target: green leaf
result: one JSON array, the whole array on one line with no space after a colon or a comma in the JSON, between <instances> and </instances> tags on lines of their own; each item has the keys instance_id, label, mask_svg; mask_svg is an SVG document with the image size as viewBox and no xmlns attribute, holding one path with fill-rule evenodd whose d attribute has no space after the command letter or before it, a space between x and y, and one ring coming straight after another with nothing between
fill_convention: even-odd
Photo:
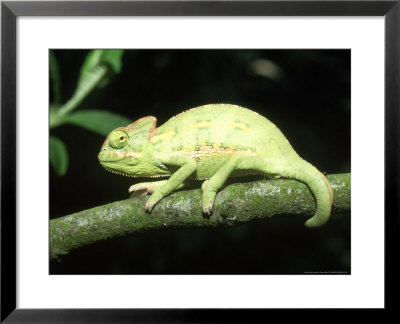
<instances>
[{"instance_id":1,"label":"green leaf","mask_svg":"<svg viewBox=\"0 0 400 324\"><path fill-rule=\"evenodd\" d=\"M122 50L103 50L101 57L101 62L108 65L112 68L113 72L117 74L121 72L122 66L122 56L124 51Z\"/></svg>"},{"instance_id":2,"label":"green leaf","mask_svg":"<svg viewBox=\"0 0 400 324\"><path fill-rule=\"evenodd\" d=\"M105 86L109 82L113 75L119 73L122 68L122 57L124 50L91 50L88 54L81 68L80 75L78 83L78 88L81 91L87 87L93 84L94 79L97 87L101 88ZM101 79L99 80L96 79L98 74L102 69L106 69L106 74L103 73Z\"/></svg>"},{"instance_id":3,"label":"green leaf","mask_svg":"<svg viewBox=\"0 0 400 324\"><path fill-rule=\"evenodd\" d=\"M53 96L53 105L58 105L61 101L61 85L59 67L57 59L54 53L54 51L50 50L49 51L49 71L51 83L51 87Z\"/></svg>"},{"instance_id":4,"label":"green leaf","mask_svg":"<svg viewBox=\"0 0 400 324\"><path fill-rule=\"evenodd\" d=\"M101 65L96 65L87 71L82 75L78 81L77 87L75 91L74 96L81 97L81 96L86 97L90 92L101 84L103 84L109 80L107 68Z\"/></svg>"},{"instance_id":5,"label":"green leaf","mask_svg":"<svg viewBox=\"0 0 400 324\"><path fill-rule=\"evenodd\" d=\"M95 68L100 65L106 66L111 72L117 74L121 72L122 66L122 57L124 50L91 50L88 54L81 68L80 75L80 79L84 78L86 75L88 73Z\"/></svg>"},{"instance_id":6,"label":"green leaf","mask_svg":"<svg viewBox=\"0 0 400 324\"><path fill-rule=\"evenodd\" d=\"M67 123L73 124L84 128L94 132L101 135L106 136L114 129L118 127L125 126L133 122L129 119L120 115L108 111L96 110L81 110L79 111L73 112L67 115L64 120Z\"/></svg>"},{"instance_id":7,"label":"green leaf","mask_svg":"<svg viewBox=\"0 0 400 324\"><path fill-rule=\"evenodd\" d=\"M102 50L91 50L87 55L82 65L80 72L80 80L92 69L99 64L100 64L102 52Z\"/></svg>"},{"instance_id":8,"label":"green leaf","mask_svg":"<svg viewBox=\"0 0 400 324\"><path fill-rule=\"evenodd\" d=\"M62 176L67 172L68 166L68 153L66 148L63 142L59 139L51 135L50 134L49 141L49 152L50 162L54 170L57 174L57 175Z\"/></svg>"}]
</instances>

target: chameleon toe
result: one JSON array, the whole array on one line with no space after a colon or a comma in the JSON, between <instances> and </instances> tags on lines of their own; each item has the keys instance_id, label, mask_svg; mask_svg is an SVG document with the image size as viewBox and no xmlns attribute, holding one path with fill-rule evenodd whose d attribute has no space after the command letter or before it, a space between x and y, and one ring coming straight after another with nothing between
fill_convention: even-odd
<instances>
[{"instance_id":1,"label":"chameleon toe","mask_svg":"<svg viewBox=\"0 0 400 324\"><path fill-rule=\"evenodd\" d=\"M136 197L148 194L149 192L148 188L145 187L140 185L133 185L129 188L128 192L129 190L130 197Z\"/></svg>"},{"instance_id":2,"label":"chameleon toe","mask_svg":"<svg viewBox=\"0 0 400 324\"><path fill-rule=\"evenodd\" d=\"M130 194L136 191L146 189L144 188L143 188L137 184L133 185L131 185L128 190Z\"/></svg>"},{"instance_id":3,"label":"chameleon toe","mask_svg":"<svg viewBox=\"0 0 400 324\"><path fill-rule=\"evenodd\" d=\"M213 204L209 204L205 206L202 206L203 213L209 215L213 214L212 213L213 208Z\"/></svg>"},{"instance_id":4,"label":"chameleon toe","mask_svg":"<svg viewBox=\"0 0 400 324\"><path fill-rule=\"evenodd\" d=\"M145 205L145 210L147 213L151 213L152 210L155 204L151 204L147 203Z\"/></svg>"}]
</instances>

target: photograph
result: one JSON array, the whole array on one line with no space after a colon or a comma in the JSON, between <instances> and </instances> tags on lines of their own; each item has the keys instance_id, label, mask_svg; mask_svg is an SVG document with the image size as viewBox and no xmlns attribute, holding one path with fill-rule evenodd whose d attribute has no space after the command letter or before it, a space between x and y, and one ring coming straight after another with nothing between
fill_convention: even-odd
<instances>
[{"instance_id":1,"label":"photograph","mask_svg":"<svg viewBox=\"0 0 400 324\"><path fill-rule=\"evenodd\" d=\"M56 49L49 51L49 275L276 275L351 275L351 49L101 49Z\"/></svg>"}]
</instances>

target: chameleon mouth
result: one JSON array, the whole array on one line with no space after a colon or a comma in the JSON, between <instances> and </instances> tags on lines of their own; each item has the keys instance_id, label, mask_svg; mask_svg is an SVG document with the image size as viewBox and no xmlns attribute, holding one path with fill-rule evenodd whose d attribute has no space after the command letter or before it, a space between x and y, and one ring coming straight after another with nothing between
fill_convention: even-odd
<instances>
[{"instance_id":1,"label":"chameleon mouth","mask_svg":"<svg viewBox=\"0 0 400 324\"><path fill-rule=\"evenodd\" d=\"M140 153L132 152L106 152L103 150L98 154L98 158L101 163L114 162L116 162L124 159L128 159L134 161L138 158L140 158L141 154Z\"/></svg>"},{"instance_id":2,"label":"chameleon mouth","mask_svg":"<svg viewBox=\"0 0 400 324\"><path fill-rule=\"evenodd\" d=\"M115 162L124 159L124 156L122 155L116 154L112 154L101 152L100 154L99 152L98 158L100 162Z\"/></svg>"}]
</instances>

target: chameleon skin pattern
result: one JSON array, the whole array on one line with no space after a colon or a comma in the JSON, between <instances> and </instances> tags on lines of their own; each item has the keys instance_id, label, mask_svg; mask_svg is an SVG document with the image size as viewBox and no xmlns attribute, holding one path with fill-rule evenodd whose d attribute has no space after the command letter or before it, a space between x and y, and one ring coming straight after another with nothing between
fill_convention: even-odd
<instances>
[{"instance_id":1,"label":"chameleon skin pattern","mask_svg":"<svg viewBox=\"0 0 400 324\"><path fill-rule=\"evenodd\" d=\"M157 118L150 116L142 118L130 125L117 128L108 135L98 156L101 165L109 171L131 177L169 177L168 180L135 184L130 188L130 192L147 190L151 195L146 203L146 211L151 212L152 208L165 196L184 184L185 179L199 179L204 180L202 187L202 208L204 213L211 214L216 192L221 188L228 177L259 174L263 174L273 178L292 178L303 182L309 187L315 198L317 207L314 216L306 221L306 226L315 227L324 224L330 217L333 197L332 190L325 176L312 165L298 156L286 138L276 126L264 117L248 109L228 104L211 104L188 110L173 117L156 129Z\"/></svg>"}]
</instances>

